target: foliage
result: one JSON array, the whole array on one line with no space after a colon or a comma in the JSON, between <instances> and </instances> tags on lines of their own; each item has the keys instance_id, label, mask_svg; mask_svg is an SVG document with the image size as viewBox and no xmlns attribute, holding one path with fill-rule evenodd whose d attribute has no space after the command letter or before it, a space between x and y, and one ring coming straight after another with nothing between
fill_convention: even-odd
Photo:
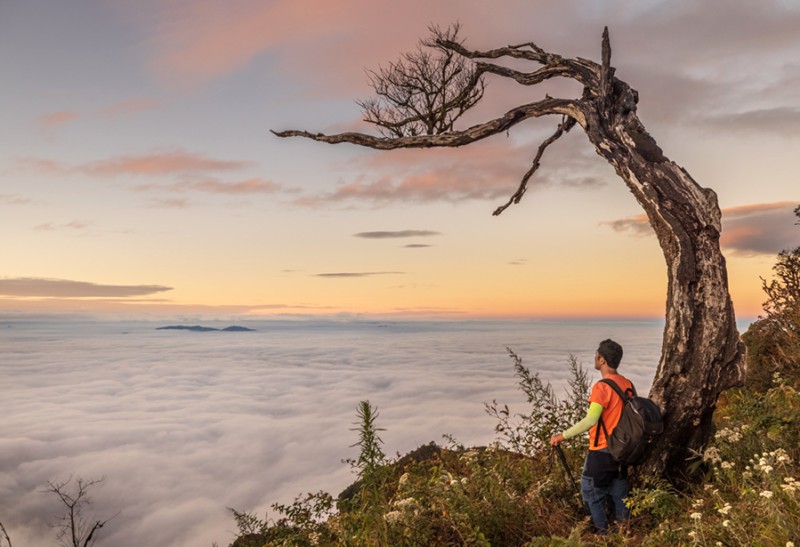
<instances>
[{"instance_id":1,"label":"foliage","mask_svg":"<svg viewBox=\"0 0 800 547\"><path fill-rule=\"evenodd\" d=\"M572 354L569 358L568 363L570 375L566 397L561 400L555 393L551 384L542 381L537 373L531 373L522 363L522 359L510 349L507 350L514 361L515 373L518 379L518 387L525 395L530 408L527 414L512 415L507 405L500 406L496 401L485 405L486 412L498 420L494 430L503 437L503 444L512 450L525 454L532 454L547 449L550 437L580 420L585 415L589 393L590 384L587 373Z\"/></svg>"},{"instance_id":2,"label":"foliage","mask_svg":"<svg viewBox=\"0 0 800 547\"><path fill-rule=\"evenodd\" d=\"M778 373L790 381L800 377L800 246L793 249L781 251L773 268L774 278L768 282L762 278L762 288L768 297L763 305L766 315L755 322L743 336L744 340L748 347L748 384L757 389L767 389L773 385L771 381L774 374ZM800 387L800 382L794 382L794 387Z\"/></svg>"},{"instance_id":3,"label":"foliage","mask_svg":"<svg viewBox=\"0 0 800 547\"><path fill-rule=\"evenodd\" d=\"M773 269L774 278L769 281L762 278L762 288L768 299L762 304L766 315L753 323L743 337L748 349L747 384L756 389L767 389L773 385L771 381L774 374L779 373L787 380L800 379L800 246L790 250L784 250L779 253ZM800 205L794 211L800 220ZM800 382L794 380L793 387L800 387Z\"/></svg>"}]
</instances>

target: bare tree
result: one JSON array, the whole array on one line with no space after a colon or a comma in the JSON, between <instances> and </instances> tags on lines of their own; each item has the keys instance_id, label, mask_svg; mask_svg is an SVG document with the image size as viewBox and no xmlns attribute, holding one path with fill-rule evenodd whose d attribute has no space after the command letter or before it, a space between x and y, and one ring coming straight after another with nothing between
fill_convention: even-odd
<instances>
[{"instance_id":1,"label":"bare tree","mask_svg":"<svg viewBox=\"0 0 800 547\"><path fill-rule=\"evenodd\" d=\"M553 115L561 117L554 133L539 145L531 165L511 198L493 212L496 216L521 199L548 146L579 124L600 156L610 163L643 208L662 248L668 271L666 319L661 356L650 395L665 410L665 431L641 469L645 472L679 478L685 474L692 452L702 450L712 429L712 416L721 391L743 383L745 347L740 339L729 292L725 260L720 250L721 214L714 191L699 186L683 168L667 158L637 117L638 92L616 77L611 62L611 49L607 28L603 33L600 63L580 58L567 58L546 51L532 42L483 51L468 49L455 38L457 26L444 31L433 27L430 42L440 51L451 51L474 63L472 86L482 89L482 76L488 74L511 79L522 85L531 87L558 76L576 81L584 88L580 97L558 98L547 96L512 109L501 116L459 131L445 124L434 134L417 134L397 128L392 137L379 137L353 132L330 135L294 130L275 132L278 137L303 137L327 143L349 143L380 149L462 146L501 133L531 118ZM535 67L528 73L499 64L495 60L529 61ZM471 96L464 88L450 96ZM468 103L451 106L458 111Z\"/></svg>"},{"instance_id":2,"label":"bare tree","mask_svg":"<svg viewBox=\"0 0 800 547\"><path fill-rule=\"evenodd\" d=\"M88 547L94 544L97 538L96 534L110 519L102 520L88 519L83 516L83 508L91 503L87 493L92 487L102 482L104 478L87 481L79 477L71 487L72 477L66 480L61 482L48 481L48 487L46 491L55 494L66 509L66 513L60 517L60 521L56 526L59 530L57 536L60 544L65 547Z\"/></svg>"},{"instance_id":3,"label":"bare tree","mask_svg":"<svg viewBox=\"0 0 800 547\"><path fill-rule=\"evenodd\" d=\"M484 91L484 81L480 74L468 60L451 49L446 48L433 41L423 41L415 52L404 54L399 61L390 64L388 68L368 72L369 80L378 97L358 102L364 112L364 120L378 126L382 134L388 137L398 137L439 134L453 129L455 121L482 98ZM456 43L460 27L456 24L446 37Z\"/></svg>"}]
</instances>

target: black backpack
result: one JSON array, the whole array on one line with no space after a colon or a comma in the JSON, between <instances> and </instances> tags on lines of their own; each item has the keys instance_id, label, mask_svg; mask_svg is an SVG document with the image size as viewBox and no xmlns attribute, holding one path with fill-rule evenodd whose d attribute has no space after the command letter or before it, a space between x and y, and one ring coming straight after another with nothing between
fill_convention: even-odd
<instances>
[{"instance_id":1,"label":"black backpack","mask_svg":"<svg viewBox=\"0 0 800 547\"><path fill-rule=\"evenodd\" d=\"M606 436L609 451L616 461L623 464L635 465L643 461L649 447L655 438L663 432L663 421L660 408L650 399L637 396L635 388L631 383L631 389L624 391L612 380L606 378L599 381L610 385L623 401L623 407L620 419L610 436L601 417L595 438L595 447L599 442L599 436L601 427Z\"/></svg>"}]
</instances>

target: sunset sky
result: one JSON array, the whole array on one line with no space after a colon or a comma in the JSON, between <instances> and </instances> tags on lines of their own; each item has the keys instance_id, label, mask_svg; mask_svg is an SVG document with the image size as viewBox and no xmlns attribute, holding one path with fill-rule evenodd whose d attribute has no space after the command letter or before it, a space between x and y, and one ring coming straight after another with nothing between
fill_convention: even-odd
<instances>
[{"instance_id":1,"label":"sunset sky","mask_svg":"<svg viewBox=\"0 0 800 547\"><path fill-rule=\"evenodd\" d=\"M800 1L476 1L137 0L5 0L0 3L0 293L0 312L111 312L120 316L353 315L395 317L663 316L667 274L663 256L633 196L577 128L549 149L525 199L496 218L490 213L513 193L543 139L554 131L558 118L539 119L466 148L387 152L274 137L269 130L368 131L355 101L372 96L365 69L377 69L417 46L431 24L443 26L459 21L467 47L485 49L532 41L553 53L599 60L602 27L609 26L616 75L640 92L639 117L670 159L685 167L700 185L716 190L723 213L723 244L737 316L755 317L764 299L759 276L769 277L778 251L800 245L800 230L792 211L800 202L800 101ZM464 123L483 121L545 94L573 97L581 92L573 84L553 83L541 89L519 87L489 76L485 100Z\"/></svg>"}]
</instances>

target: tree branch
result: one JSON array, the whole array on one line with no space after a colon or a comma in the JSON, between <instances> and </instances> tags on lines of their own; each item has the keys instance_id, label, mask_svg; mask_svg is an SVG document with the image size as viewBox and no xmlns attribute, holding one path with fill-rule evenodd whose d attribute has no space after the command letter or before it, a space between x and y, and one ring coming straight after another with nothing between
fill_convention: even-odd
<instances>
[{"instance_id":1,"label":"tree branch","mask_svg":"<svg viewBox=\"0 0 800 547\"><path fill-rule=\"evenodd\" d=\"M407 148L455 147L471 143L505 131L525 120L552 114L559 114L575 118L577 123L584 124L585 118L579 101L575 100L548 98L540 101L517 107L498 118L471 127L465 130L433 135L422 135L392 138L374 136L355 132L351 132L329 135L296 130L270 131L280 138L295 137L302 137L331 144L348 143L384 150Z\"/></svg>"},{"instance_id":2,"label":"tree branch","mask_svg":"<svg viewBox=\"0 0 800 547\"><path fill-rule=\"evenodd\" d=\"M600 74L600 82L599 99L602 105L607 105L612 89L612 81L615 69L610 66L611 55L611 51L608 27L605 27L602 37L602 64Z\"/></svg>"},{"instance_id":3,"label":"tree branch","mask_svg":"<svg viewBox=\"0 0 800 547\"><path fill-rule=\"evenodd\" d=\"M539 167L541 158L546 148L571 129L576 123L575 118L565 116L562 120L554 134L541 143L530 168L525 174L517 190L505 204L497 208L493 213L494 216L499 215L513 203L518 204L522 198L527 189L527 183L531 177Z\"/></svg>"},{"instance_id":4,"label":"tree branch","mask_svg":"<svg viewBox=\"0 0 800 547\"><path fill-rule=\"evenodd\" d=\"M479 70L513 78L520 83L527 85L534 85L549 78L560 76L574 79L586 86L596 85L600 67L594 62L580 58L572 59L566 59L559 55L548 53L533 43L529 43L516 46L508 46L485 51L473 50L468 49L458 42L437 38L436 42L444 48L453 50L463 56L472 59L496 59L507 57L531 61L544 65L542 69L521 77L522 73L490 63L478 62Z\"/></svg>"},{"instance_id":5,"label":"tree branch","mask_svg":"<svg viewBox=\"0 0 800 547\"><path fill-rule=\"evenodd\" d=\"M6 530L1 522L0 523L0 531L2 531L3 535L8 546L8 547L12 547L11 541L9 536Z\"/></svg>"}]
</instances>

